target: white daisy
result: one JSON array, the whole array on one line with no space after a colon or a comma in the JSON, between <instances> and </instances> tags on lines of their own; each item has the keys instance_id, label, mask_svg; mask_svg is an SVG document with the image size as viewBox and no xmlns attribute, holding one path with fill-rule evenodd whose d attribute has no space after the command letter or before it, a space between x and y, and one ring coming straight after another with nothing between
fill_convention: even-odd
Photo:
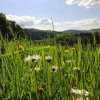
<instances>
[{"instance_id":1,"label":"white daisy","mask_svg":"<svg viewBox=\"0 0 100 100\"><path fill-rule=\"evenodd\" d=\"M38 55L35 55L31 56L32 61L36 61L35 62L40 60L42 58Z\"/></svg>"},{"instance_id":2,"label":"white daisy","mask_svg":"<svg viewBox=\"0 0 100 100\"><path fill-rule=\"evenodd\" d=\"M45 59L46 61L50 62L52 59L52 57L50 56L46 56Z\"/></svg>"},{"instance_id":3,"label":"white daisy","mask_svg":"<svg viewBox=\"0 0 100 100\"><path fill-rule=\"evenodd\" d=\"M31 60L31 56L29 55L25 58L25 62L30 62Z\"/></svg>"},{"instance_id":4,"label":"white daisy","mask_svg":"<svg viewBox=\"0 0 100 100\"><path fill-rule=\"evenodd\" d=\"M40 68L39 67L35 67L34 70L34 71L38 71L36 72L40 71Z\"/></svg>"},{"instance_id":5,"label":"white daisy","mask_svg":"<svg viewBox=\"0 0 100 100\"><path fill-rule=\"evenodd\" d=\"M73 70L76 71L80 71L80 68L78 67L74 67Z\"/></svg>"},{"instance_id":6,"label":"white daisy","mask_svg":"<svg viewBox=\"0 0 100 100\"><path fill-rule=\"evenodd\" d=\"M57 72L58 71L58 67L54 65L50 67L52 68L50 69L54 72Z\"/></svg>"},{"instance_id":7,"label":"white daisy","mask_svg":"<svg viewBox=\"0 0 100 100\"><path fill-rule=\"evenodd\" d=\"M81 90L77 89L73 89L72 87L71 92L71 93L83 96L89 96L89 92L83 89Z\"/></svg>"}]
</instances>

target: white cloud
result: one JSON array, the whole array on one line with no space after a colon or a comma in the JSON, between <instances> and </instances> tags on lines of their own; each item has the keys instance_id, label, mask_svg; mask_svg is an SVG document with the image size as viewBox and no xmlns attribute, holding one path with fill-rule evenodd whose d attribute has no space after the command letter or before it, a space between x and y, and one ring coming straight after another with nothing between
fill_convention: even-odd
<instances>
[{"instance_id":1,"label":"white cloud","mask_svg":"<svg viewBox=\"0 0 100 100\"><path fill-rule=\"evenodd\" d=\"M22 16L10 15L6 15L6 17L10 20L16 21L15 22L23 27L28 27L29 28L34 27L34 23L35 17L26 16Z\"/></svg>"},{"instance_id":2,"label":"white cloud","mask_svg":"<svg viewBox=\"0 0 100 100\"><path fill-rule=\"evenodd\" d=\"M75 4L79 6L82 6L87 8L96 7L100 7L100 0L66 0L66 4L72 5Z\"/></svg>"},{"instance_id":3,"label":"white cloud","mask_svg":"<svg viewBox=\"0 0 100 100\"><path fill-rule=\"evenodd\" d=\"M50 30L51 28L51 23L50 19L46 18L37 18L29 16L22 16L10 15L6 15L6 16L9 20L13 20L14 21L22 27L25 28L36 28L46 30L44 29Z\"/></svg>"},{"instance_id":4,"label":"white cloud","mask_svg":"<svg viewBox=\"0 0 100 100\"><path fill-rule=\"evenodd\" d=\"M39 18L27 16L22 16L10 15L6 15L6 16L9 20L13 20L17 22L16 23L20 25L24 28L35 28L45 30L52 30L52 23L51 19L47 18ZM54 26L56 31L62 31L70 29L74 29L85 30L96 28L100 28L100 19L92 18L88 18L90 19L86 19L75 21L66 21L62 22L58 21L54 21Z\"/></svg>"}]
</instances>

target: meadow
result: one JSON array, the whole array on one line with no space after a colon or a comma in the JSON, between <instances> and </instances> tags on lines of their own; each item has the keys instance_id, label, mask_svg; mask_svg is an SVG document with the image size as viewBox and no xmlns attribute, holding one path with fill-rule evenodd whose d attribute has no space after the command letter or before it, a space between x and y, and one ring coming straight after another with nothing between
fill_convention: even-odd
<instances>
[{"instance_id":1,"label":"meadow","mask_svg":"<svg viewBox=\"0 0 100 100\"><path fill-rule=\"evenodd\" d=\"M47 40L43 43L33 42L34 41L29 41L26 39L23 40L13 40L9 42L10 41L0 41L0 50L1 48L0 55L0 100L100 100L100 46L93 47L92 45L88 43L85 47L83 47L79 39L78 43L75 45L70 47L70 46L65 47L55 43L52 46Z\"/></svg>"}]
</instances>

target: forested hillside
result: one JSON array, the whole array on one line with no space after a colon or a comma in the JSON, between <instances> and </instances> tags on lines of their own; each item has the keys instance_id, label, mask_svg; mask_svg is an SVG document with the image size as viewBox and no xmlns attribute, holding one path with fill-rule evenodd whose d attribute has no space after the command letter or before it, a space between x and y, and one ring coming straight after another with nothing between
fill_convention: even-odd
<instances>
[{"instance_id":1,"label":"forested hillside","mask_svg":"<svg viewBox=\"0 0 100 100\"><path fill-rule=\"evenodd\" d=\"M68 45L66 44L72 45L76 44L78 40L79 39L80 39L82 44L86 45L88 43L93 44L95 40L96 45L97 44L100 44L100 32L93 31L95 32L92 31L90 32L83 33L75 34L66 34L68 33L58 36L57 38L57 42L62 44L63 45Z\"/></svg>"},{"instance_id":2,"label":"forested hillside","mask_svg":"<svg viewBox=\"0 0 100 100\"><path fill-rule=\"evenodd\" d=\"M56 37L55 41L56 39L57 43L59 43L63 45L68 45L66 44L72 45L76 44L78 39L80 38L83 45L84 44L90 43L93 44L94 39L95 41L95 43L98 44L100 43L100 29L94 29L86 31L87 30L68 30L61 32L51 31L47 31L35 29L34 28L28 29L24 29L13 21L11 21L7 19L6 18L5 14L1 13L0 14L0 30L1 36L4 38L8 38L6 39L10 40L14 38L20 39L27 38L30 40L39 40L50 39L51 43L54 37L55 39Z\"/></svg>"},{"instance_id":3,"label":"forested hillside","mask_svg":"<svg viewBox=\"0 0 100 100\"><path fill-rule=\"evenodd\" d=\"M23 29L17 24L16 23L16 22L8 20L6 18L5 14L1 13L0 14L0 32L3 38L6 38L10 40L11 39L15 37L19 38L22 39L20 38L25 38L26 34L27 35L24 29Z\"/></svg>"},{"instance_id":4,"label":"forested hillside","mask_svg":"<svg viewBox=\"0 0 100 100\"><path fill-rule=\"evenodd\" d=\"M26 31L28 35L31 40L39 40L43 39L52 38L55 36L53 35L57 33L58 32L48 31L40 30L32 28L28 29L25 29L25 31Z\"/></svg>"}]
</instances>

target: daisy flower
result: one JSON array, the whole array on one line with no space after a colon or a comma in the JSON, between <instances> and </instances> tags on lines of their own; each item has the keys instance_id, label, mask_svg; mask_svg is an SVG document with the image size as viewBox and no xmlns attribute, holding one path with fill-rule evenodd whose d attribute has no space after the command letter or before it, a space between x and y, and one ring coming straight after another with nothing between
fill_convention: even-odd
<instances>
[{"instance_id":1,"label":"daisy flower","mask_svg":"<svg viewBox=\"0 0 100 100\"><path fill-rule=\"evenodd\" d=\"M45 59L46 61L50 62L52 59L52 57L50 56L46 56Z\"/></svg>"},{"instance_id":2,"label":"daisy flower","mask_svg":"<svg viewBox=\"0 0 100 100\"><path fill-rule=\"evenodd\" d=\"M89 96L89 92L83 89L82 90L78 89L76 89L72 88L71 91L71 93L76 94L82 96Z\"/></svg>"},{"instance_id":3,"label":"daisy flower","mask_svg":"<svg viewBox=\"0 0 100 100\"><path fill-rule=\"evenodd\" d=\"M78 67L74 67L73 70L76 71L80 71L80 68Z\"/></svg>"},{"instance_id":4,"label":"daisy flower","mask_svg":"<svg viewBox=\"0 0 100 100\"><path fill-rule=\"evenodd\" d=\"M31 56L32 61L36 61L35 62L40 60L42 58L38 55L35 55Z\"/></svg>"},{"instance_id":5,"label":"daisy flower","mask_svg":"<svg viewBox=\"0 0 100 100\"><path fill-rule=\"evenodd\" d=\"M34 70L35 71L37 72L41 70L40 69L39 67L35 67Z\"/></svg>"},{"instance_id":6,"label":"daisy flower","mask_svg":"<svg viewBox=\"0 0 100 100\"><path fill-rule=\"evenodd\" d=\"M31 56L29 54L26 58L25 56L25 62L30 62L31 60Z\"/></svg>"},{"instance_id":7,"label":"daisy flower","mask_svg":"<svg viewBox=\"0 0 100 100\"><path fill-rule=\"evenodd\" d=\"M51 70L54 72L57 72L58 71L58 67L56 66L51 66Z\"/></svg>"}]
</instances>

